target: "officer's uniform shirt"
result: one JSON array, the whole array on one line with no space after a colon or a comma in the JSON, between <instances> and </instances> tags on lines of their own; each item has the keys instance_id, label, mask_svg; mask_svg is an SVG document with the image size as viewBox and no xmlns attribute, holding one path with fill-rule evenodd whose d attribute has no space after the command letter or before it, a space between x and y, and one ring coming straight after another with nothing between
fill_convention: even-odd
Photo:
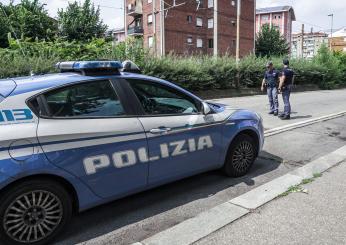
<instances>
[{"instance_id":1,"label":"officer's uniform shirt","mask_svg":"<svg viewBox=\"0 0 346 245\"><path fill-rule=\"evenodd\" d=\"M285 67L282 72L282 75L286 76L285 77L284 86L292 85L294 73L293 70L288 67Z\"/></svg>"},{"instance_id":2,"label":"officer's uniform shirt","mask_svg":"<svg viewBox=\"0 0 346 245\"><path fill-rule=\"evenodd\" d=\"M279 72L273 69L272 71L266 71L264 77L265 81L266 79L267 85L267 86L273 88L273 87L277 87L278 83L279 76Z\"/></svg>"}]
</instances>

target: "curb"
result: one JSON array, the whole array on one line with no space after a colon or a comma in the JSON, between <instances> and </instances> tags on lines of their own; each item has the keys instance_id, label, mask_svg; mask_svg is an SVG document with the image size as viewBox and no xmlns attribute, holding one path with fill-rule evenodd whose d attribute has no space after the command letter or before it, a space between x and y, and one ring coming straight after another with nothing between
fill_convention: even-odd
<instances>
[{"instance_id":1,"label":"curb","mask_svg":"<svg viewBox=\"0 0 346 245\"><path fill-rule=\"evenodd\" d=\"M172 244L187 245L191 244L203 238L249 213L253 210L271 201L286 191L290 187L301 183L303 179L310 178L315 174L321 173L332 167L337 165L346 160L346 145L337 150L318 159L285 175L275 179L244 194L229 201L219 205L211 209L201 213L195 217L184 221L168 229L158 233L144 240L132 245L168 245Z\"/></svg>"},{"instance_id":2,"label":"curb","mask_svg":"<svg viewBox=\"0 0 346 245\"><path fill-rule=\"evenodd\" d=\"M265 131L264 134L266 137L278 134L284 132L299 128L311 125L317 123L325 121L334 119L340 117L344 116L346 115L346 111L342 111L342 112L331 114L324 116L308 120L287 125L278 127L271 129Z\"/></svg>"}]
</instances>

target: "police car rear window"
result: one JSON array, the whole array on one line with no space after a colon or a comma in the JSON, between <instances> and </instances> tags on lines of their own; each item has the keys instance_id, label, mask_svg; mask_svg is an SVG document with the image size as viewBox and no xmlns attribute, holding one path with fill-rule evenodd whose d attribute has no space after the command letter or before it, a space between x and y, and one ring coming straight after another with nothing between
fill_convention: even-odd
<instances>
[{"instance_id":1,"label":"police car rear window","mask_svg":"<svg viewBox=\"0 0 346 245\"><path fill-rule=\"evenodd\" d=\"M124 110L114 90L109 81L99 81L95 82L91 82L74 85L53 91L44 95L47 103L50 117L69 118L79 118L102 117L109 117L122 115L124 114Z\"/></svg>"},{"instance_id":2,"label":"police car rear window","mask_svg":"<svg viewBox=\"0 0 346 245\"><path fill-rule=\"evenodd\" d=\"M5 98L11 94L12 92L16 87L16 83L14 81L10 80L0 80L0 96L4 98ZM1 101L1 97L0 99Z\"/></svg>"}]
</instances>

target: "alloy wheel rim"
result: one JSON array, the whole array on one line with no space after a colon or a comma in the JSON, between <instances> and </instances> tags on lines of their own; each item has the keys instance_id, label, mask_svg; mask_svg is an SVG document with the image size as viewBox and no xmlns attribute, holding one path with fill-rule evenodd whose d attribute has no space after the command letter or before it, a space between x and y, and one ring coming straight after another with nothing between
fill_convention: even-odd
<instances>
[{"instance_id":1,"label":"alloy wheel rim","mask_svg":"<svg viewBox=\"0 0 346 245\"><path fill-rule=\"evenodd\" d=\"M254 155L254 151L253 147L251 143L246 141L242 141L236 148L233 155L232 162L233 166L238 172L242 172L246 171L251 164Z\"/></svg>"},{"instance_id":2,"label":"alloy wheel rim","mask_svg":"<svg viewBox=\"0 0 346 245\"><path fill-rule=\"evenodd\" d=\"M18 242L25 243L33 243L42 240L51 234L59 225L62 219L63 213L63 209L61 201L57 196L50 192L41 190L33 191L24 194L15 199L7 208L3 220L3 226L6 233L10 238Z\"/></svg>"}]
</instances>

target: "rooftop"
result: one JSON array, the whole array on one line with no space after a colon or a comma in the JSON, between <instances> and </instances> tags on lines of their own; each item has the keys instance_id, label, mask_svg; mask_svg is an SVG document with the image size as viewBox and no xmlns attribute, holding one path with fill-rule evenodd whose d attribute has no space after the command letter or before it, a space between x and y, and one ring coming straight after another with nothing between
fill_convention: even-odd
<instances>
[{"instance_id":1,"label":"rooftop","mask_svg":"<svg viewBox=\"0 0 346 245\"><path fill-rule=\"evenodd\" d=\"M335 32L333 32L333 37L346 37L346 27L344 27Z\"/></svg>"},{"instance_id":2,"label":"rooftop","mask_svg":"<svg viewBox=\"0 0 346 245\"><path fill-rule=\"evenodd\" d=\"M275 6L273 7L269 7L256 9L256 14L261 14L272 13L283 12L287 12L292 11L292 19L294 20L296 19L295 16L294 10L292 6Z\"/></svg>"}]
</instances>

